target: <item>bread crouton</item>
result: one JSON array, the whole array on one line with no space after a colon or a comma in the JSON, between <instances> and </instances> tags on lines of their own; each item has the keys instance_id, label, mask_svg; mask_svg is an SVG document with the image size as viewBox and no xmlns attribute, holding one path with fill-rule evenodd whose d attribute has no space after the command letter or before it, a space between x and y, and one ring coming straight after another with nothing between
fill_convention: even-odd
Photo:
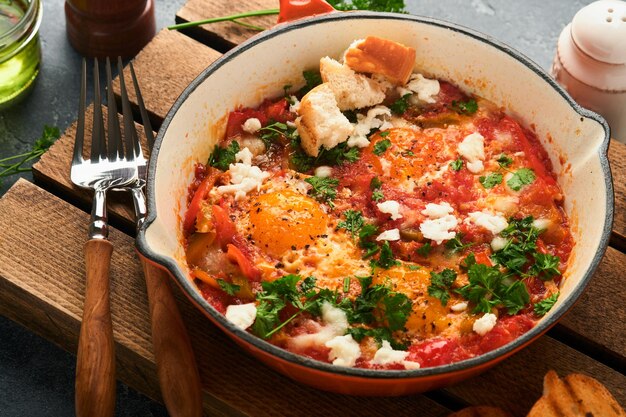
<instances>
[{"instance_id":1,"label":"bread crouton","mask_svg":"<svg viewBox=\"0 0 626 417\"><path fill-rule=\"evenodd\" d=\"M340 110L350 110L373 106L382 102L385 98L385 88L375 81L364 75L358 74L348 66L344 65L329 57L325 57L320 60L320 71L323 82L327 83L334 93Z\"/></svg>"},{"instance_id":2,"label":"bread crouton","mask_svg":"<svg viewBox=\"0 0 626 417\"><path fill-rule=\"evenodd\" d=\"M413 70L415 63L416 53L415 49L390 40L370 36L365 39L353 42L344 55L344 63L355 71L364 73L381 74L385 76L394 82L401 85L406 84Z\"/></svg>"},{"instance_id":3,"label":"bread crouton","mask_svg":"<svg viewBox=\"0 0 626 417\"><path fill-rule=\"evenodd\" d=\"M561 380L556 373L551 370L545 375L543 395L534 405L527 417L587 417L591 416L598 417L626 417L626 414L605 386L593 378L580 374L571 374Z\"/></svg>"},{"instance_id":4,"label":"bread crouton","mask_svg":"<svg viewBox=\"0 0 626 417\"><path fill-rule=\"evenodd\" d=\"M353 126L349 121L341 112L338 106L333 91L327 83L323 83L314 88L305 95L300 102L299 112L300 116L295 120L296 127L301 138L301 145L307 154L314 157L318 156L320 147L330 149L347 140L353 130Z\"/></svg>"}]
</instances>

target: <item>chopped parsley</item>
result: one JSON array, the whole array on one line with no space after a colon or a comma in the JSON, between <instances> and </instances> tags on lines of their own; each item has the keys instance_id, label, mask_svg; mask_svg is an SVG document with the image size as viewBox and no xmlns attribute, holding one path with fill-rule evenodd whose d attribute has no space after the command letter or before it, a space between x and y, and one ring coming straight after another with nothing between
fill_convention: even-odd
<instances>
[{"instance_id":1,"label":"chopped parsley","mask_svg":"<svg viewBox=\"0 0 626 417\"><path fill-rule=\"evenodd\" d=\"M339 180L335 178L325 178L314 176L305 179L305 182L309 183L313 187L310 191L311 195L317 199L328 204L332 209L335 205L332 202L336 196L336 189L339 183Z\"/></svg>"},{"instance_id":2,"label":"chopped parsley","mask_svg":"<svg viewBox=\"0 0 626 417\"><path fill-rule=\"evenodd\" d=\"M325 165L334 166L357 161L360 156L360 152L358 148L354 147L352 148L348 147L346 141L330 149L321 148L317 157L311 157L303 150L300 143L300 140L297 136L291 139L290 145L294 151L291 156L290 161L293 168L299 172L306 172L310 170L315 166Z\"/></svg>"},{"instance_id":3,"label":"chopped parsley","mask_svg":"<svg viewBox=\"0 0 626 417\"><path fill-rule=\"evenodd\" d=\"M501 173L492 173L485 176L481 176L479 177L479 181L483 186L484 188L489 189L493 188L497 185L502 183L503 177Z\"/></svg>"},{"instance_id":4,"label":"chopped parsley","mask_svg":"<svg viewBox=\"0 0 626 417\"><path fill-rule=\"evenodd\" d=\"M541 317L548 313L557 301L560 294L559 291L551 296L544 299L540 301L534 305L534 311L536 315Z\"/></svg>"},{"instance_id":5,"label":"chopped parsley","mask_svg":"<svg viewBox=\"0 0 626 417\"><path fill-rule=\"evenodd\" d=\"M222 279L218 279L217 282L221 289L226 293L231 296L235 296L238 291L242 288L238 285L227 282L226 281Z\"/></svg>"},{"instance_id":6,"label":"chopped parsley","mask_svg":"<svg viewBox=\"0 0 626 417\"><path fill-rule=\"evenodd\" d=\"M215 167L223 171L227 171L230 164L234 164L236 159L235 156L240 150L239 142L233 141L225 148L220 148L217 144L215 147L212 154L210 156L208 162L210 166Z\"/></svg>"},{"instance_id":7,"label":"chopped parsley","mask_svg":"<svg viewBox=\"0 0 626 417\"><path fill-rule=\"evenodd\" d=\"M443 306L446 306L448 301L450 297L449 291L452 285L456 279L457 275L455 271L451 269L445 269L441 272L437 273L432 271L430 272L431 278L431 283L428 287L428 294L433 297L438 298Z\"/></svg>"},{"instance_id":8,"label":"chopped parsley","mask_svg":"<svg viewBox=\"0 0 626 417\"><path fill-rule=\"evenodd\" d=\"M337 10L345 11L352 10L364 10L388 12L402 13L406 13L404 0L354 0L350 1L340 0L328 0L328 3L332 5Z\"/></svg>"},{"instance_id":9,"label":"chopped parsley","mask_svg":"<svg viewBox=\"0 0 626 417\"><path fill-rule=\"evenodd\" d=\"M379 141L375 144L373 149L373 153L378 156L382 155L391 145L391 141L389 139L386 139Z\"/></svg>"},{"instance_id":10,"label":"chopped parsley","mask_svg":"<svg viewBox=\"0 0 626 417\"><path fill-rule=\"evenodd\" d=\"M537 252L532 254L535 262L535 263L528 271L527 275L536 276L543 280L548 280L557 275L561 275L559 268L560 258L546 253L546 254Z\"/></svg>"},{"instance_id":11,"label":"chopped parsley","mask_svg":"<svg viewBox=\"0 0 626 417\"><path fill-rule=\"evenodd\" d=\"M536 176L532 169L526 168L521 168L515 172L511 178L507 181L507 185L514 191L518 191L524 186L531 184L535 180Z\"/></svg>"},{"instance_id":12,"label":"chopped parsley","mask_svg":"<svg viewBox=\"0 0 626 417\"><path fill-rule=\"evenodd\" d=\"M370 188L372 191L372 200L376 201L380 201L384 199L384 195L381 190L382 182L378 177L373 177L370 183Z\"/></svg>"},{"instance_id":13,"label":"chopped parsley","mask_svg":"<svg viewBox=\"0 0 626 417\"><path fill-rule=\"evenodd\" d=\"M406 94L404 95L389 106L390 109L393 114L400 115L404 114L407 110L409 105L408 100L412 94Z\"/></svg>"},{"instance_id":14,"label":"chopped parsley","mask_svg":"<svg viewBox=\"0 0 626 417\"><path fill-rule=\"evenodd\" d=\"M513 315L527 306L530 301L530 296L523 281L514 281L509 284L505 274L501 272L498 266L491 267L483 264L479 264L475 262L474 254L470 254L465 261L469 280L468 284L455 291L475 305L473 312L476 313L480 312L489 313L494 308L505 307L509 315Z\"/></svg>"},{"instance_id":15,"label":"chopped parsley","mask_svg":"<svg viewBox=\"0 0 626 417\"><path fill-rule=\"evenodd\" d=\"M460 158L459 158L454 161L450 163L450 167L455 171L460 171L463 166L463 160Z\"/></svg>"},{"instance_id":16,"label":"chopped parsley","mask_svg":"<svg viewBox=\"0 0 626 417\"><path fill-rule=\"evenodd\" d=\"M461 240L463 236L461 233L457 233L453 239L448 240L445 244L446 250L447 248L452 255L458 252L461 252L467 248L471 247L475 242L471 242L463 244Z\"/></svg>"},{"instance_id":17,"label":"chopped parsley","mask_svg":"<svg viewBox=\"0 0 626 417\"><path fill-rule=\"evenodd\" d=\"M343 283L343 291L344 293L348 293L350 289L350 277L345 277Z\"/></svg>"},{"instance_id":18,"label":"chopped parsley","mask_svg":"<svg viewBox=\"0 0 626 417\"><path fill-rule=\"evenodd\" d=\"M453 101L450 108L454 111L460 114L467 115L473 115L478 109L478 105L475 99L471 98L466 101Z\"/></svg>"},{"instance_id":19,"label":"chopped parsley","mask_svg":"<svg viewBox=\"0 0 626 417\"><path fill-rule=\"evenodd\" d=\"M378 233L378 229L375 225L371 224L365 224L359 232L359 246L367 251L364 255L364 258L368 258L374 255L380 251L380 249L376 242L371 240L370 238Z\"/></svg>"},{"instance_id":20,"label":"chopped parsley","mask_svg":"<svg viewBox=\"0 0 626 417\"><path fill-rule=\"evenodd\" d=\"M273 142L275 142L282 137L292 140L297 138L298 134L295 127L291 127L284 123L276 122L263 127L259 130L261 138L267 147Z\"/></svg>"},{"instance_id":21,"label":"chopped parsley","mask_svg":"<svg viewBox=\"0 0 626 417\"><path fill-rule=\"evenodd\" d=\"M354 210L347 210L344 214L345 220L338 223L337 227L345 229L349 232L353 238L359 232L363 226L364 220L361 212Z\"/></svg>"},{"instance_id":22,"label":"chopped parsley","mask_svg":"<svg viewBox=\"0 0 626 417\"><path fill-rule=\"evenodd\" d=\"M509 156L508 158L505 154L501 154L497 160L496 160L502 168L508 168L513 162L513 161Z\"/></svg>"},{"instance_id":23,"label":"chopped parsley","mask_svg":"<svg viewBox=\"0 0 626 417\"><path fill-rule=\"evenodd\" d=\"M419 255L423 257L427 257L432 250L433 249L431 244L430 242L426 242L426 243L416 250L416 251Z\"/></svg>"},{"instance_id":24,"label":"chopped parsley","mask_svg":"<svg viewBox=\"0 0 626 417\"><path fill-rule=\"evenodd\" d=\"M400 265L400 262L396 260L391 249L390 245L388 241L384 241L380 248L380 255L378 260L372 260L371 263L373 267L380 267L385 269L389 269L393 266Z\"/></svg>"},{"instance_id":25,"label":"chopped parsley","mask_svg":"<svg viewBox=\"0 0 626 417\"><path fill-rule=\"evenodd\" d=\"M321 75L318 71L307 70L302 73L303 77L305 81L305 85L297 92L302 96L308 93L312 89L321 84L322 84L322 80Z\"/></svg>"},{"instance_id":26,"label":"chopped parsley","mask_svg":"<svg viewBox=\"0 0 626 417\"><path fill-rule=\"evenodd\" d=\"M390 131L382 131L384 132L380 132L379 135L382 137L387 137L390 133Z\"/></svg>"}]
</instances>

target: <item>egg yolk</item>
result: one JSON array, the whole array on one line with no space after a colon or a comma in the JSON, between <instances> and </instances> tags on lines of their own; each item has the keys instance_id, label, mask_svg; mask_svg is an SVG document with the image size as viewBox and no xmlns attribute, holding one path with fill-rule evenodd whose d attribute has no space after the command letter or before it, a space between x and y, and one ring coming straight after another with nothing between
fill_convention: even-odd
<instances>
[{"instance_id":1,"label":"egg yolk","mask_svg":"<svg viewBox=\"0 0 626 417\"><path fill-rule=\"evenodd\" d=\"M326 233L329 220L327 214L323 211L318 202L311 198L287 189L262 195L256 198L252 203L249 215L252 227L251 234L257 245L271 255L280 258L286 251L302 249L307 245L313 244L319 235Z\"/></svg>"}]
</instances>

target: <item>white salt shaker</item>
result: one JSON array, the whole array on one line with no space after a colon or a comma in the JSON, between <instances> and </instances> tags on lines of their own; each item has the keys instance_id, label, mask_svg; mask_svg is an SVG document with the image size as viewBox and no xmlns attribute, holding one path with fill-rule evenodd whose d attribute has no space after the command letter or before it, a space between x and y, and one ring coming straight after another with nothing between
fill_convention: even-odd
<instances>
[{"instance_id":1,"label":"white salt shaker","mask_svg":"<svg viewBox=\"0 0 626 417\"><path fill-rule=\"evenodd\" d=\"M553 76L579 104L604 116L610 126L613 138L626 143L626 2L617 0L602 0L594 2L578 11L571 24L566 26L559 37L556 54L551 71Z\"/></svg>"}]
</instances>

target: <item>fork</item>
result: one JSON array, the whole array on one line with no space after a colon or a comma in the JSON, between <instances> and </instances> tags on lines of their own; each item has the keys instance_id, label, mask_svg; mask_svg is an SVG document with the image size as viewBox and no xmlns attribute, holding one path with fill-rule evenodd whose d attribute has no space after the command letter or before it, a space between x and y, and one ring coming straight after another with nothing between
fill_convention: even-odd
<instances>
[{"instance_id":1,"label":"fork","mask_svg":"<svg viewBox=\"0 0 626 417\"><path fill-rule=\"evenodd\" d=\"M202 401L200 379L195 359L189 338L173 295L168 283L170 278L167 273L142 258L150 311L152 336L160 388L169 415L173 417L200 417L202 413ZM135 209L137 230L143 224L146 214L146 203L143 191L146 182L147 162L143 155L142 150L133 120L125 82L121 59L118 58L118 71L120 79L120 95L122 107L125 138L132 138L133 144L127 143L127 148L136 149L134 161L138 175L136 181L119 188L131 191ZM153 133L147 112L145 108L132 62L129 62L129 68L149 148L152 148L154 141Z\"/></svg>"},{"instance_id":2,"label":"fork","mask_svg":"<svg viewBox=\"0 0 626 417\"><path fill-rule=\"evenodd\" d=\"M108 145L105 137L103 117L100 98L99 69L98 61L94 60L93 74L94 80L94 106L91 150L89 159L83 158L85 123L86 89L86 62L84 58L82 64L79 115L70 174L72 182L79 187L93 190L94 194L89 231L89 239L84 248L86 272L86 284L83 317L79 337L76 372L75 403L77 417L113 416L115 401L115 369L114 348L109 295L109 272L110 260L113 249L112 244L107 240L108 232L106 205L106 192L115 187L122 187L137 180L137 169L134 149L128 146L130 139L127 138L127 147L125 152L121 137L115 101L110 90L107 104L108 120ZM106 67L107 77L111 78L110 64L107 59Z\"/></svg>"}]
</instances>

